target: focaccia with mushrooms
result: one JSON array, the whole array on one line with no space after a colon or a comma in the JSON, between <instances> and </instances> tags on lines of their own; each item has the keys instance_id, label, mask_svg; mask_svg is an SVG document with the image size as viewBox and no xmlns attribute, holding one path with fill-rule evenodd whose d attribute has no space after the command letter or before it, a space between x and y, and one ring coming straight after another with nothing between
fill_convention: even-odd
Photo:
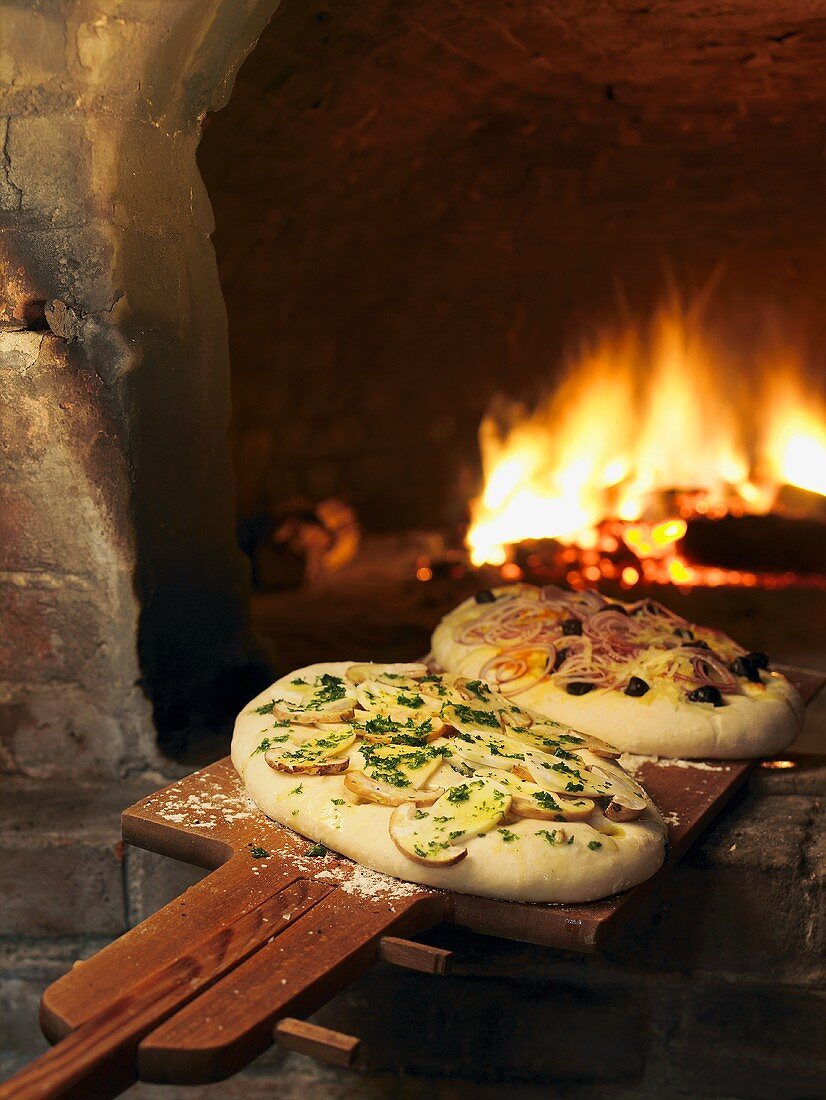
<instances>
[{"instance_id":1,"label":"focaccia with mushrooms","mask_svg":"<svg viewBox=\"0 0 826 1100\"><path fill-rule=\"evenodd\" d=\"M553 586L518 584L481 592L446 615L433 634L432 649L437 666L456 674L486 678L510 699L595 736L605 736L624 751L676 758L741 758L772 754L788 746L802 728L804 701L784 676L772 670L766 653L748 652L720 631L696 625L649 598L629 604L607 599L595 591L569 592Z\"/></svg>"},{"instance_id":2,"label":"focaccia with mushrooms","mask_svg":"<svg viewBox=\"0 0 826 1100\"><path fill-rule=\"evenodd\" d=\"M433 674L423 665L383 665L343 662L310 666L282 678L251 702L236 719L231 758L253 800L269 817L367 867L409 881L487 896L532 902L580 902L598 899L628 888L651 876L664 859L665 826L642 788L617 764L618 751L604 740L584 735L513 703L480 680Z\"/></svg>"}]
</instances>

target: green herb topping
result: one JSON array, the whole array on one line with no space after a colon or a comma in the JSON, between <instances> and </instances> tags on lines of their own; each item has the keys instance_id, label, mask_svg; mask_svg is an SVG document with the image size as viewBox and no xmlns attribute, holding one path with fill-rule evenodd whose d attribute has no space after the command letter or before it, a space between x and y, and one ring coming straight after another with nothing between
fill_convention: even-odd
<instances>
[{"instance_id":1,"label":"green herb topping","mask_svg":"<svg viewBox=\"0 0 826 1100\"><path fill-rule=\"evenodd\" d=\"M277 744L285 742L289 740L289 734L285 734L273 737L265 737L250 755L255 755L266 752Z\"/></svg>"}]
</instances>

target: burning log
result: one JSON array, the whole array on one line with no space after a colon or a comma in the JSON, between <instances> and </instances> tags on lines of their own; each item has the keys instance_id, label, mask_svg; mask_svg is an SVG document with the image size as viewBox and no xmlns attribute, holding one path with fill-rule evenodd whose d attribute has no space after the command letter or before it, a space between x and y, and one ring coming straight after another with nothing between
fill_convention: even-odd
<instances>
[{"instance_id":1,"label":"burning log","mask_svg":"<svg viewBox=\"0 0 826 1100\"><path fill-rule=\"evenodd\" d=\"M793 573L799 575L826 574L826 522L814 519L796 518L774 513L763 516L727 516L717 519L695 518L690 521L680 546L681 555L689 565L713 567L757 573L780 574Z\"/></svg>"}]
</instances>

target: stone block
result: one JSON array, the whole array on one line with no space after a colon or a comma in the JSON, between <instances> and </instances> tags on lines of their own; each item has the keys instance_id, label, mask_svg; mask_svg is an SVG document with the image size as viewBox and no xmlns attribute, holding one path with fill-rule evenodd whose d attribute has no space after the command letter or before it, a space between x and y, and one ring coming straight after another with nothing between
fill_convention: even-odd
<instances>
[{"instance_id":1,"label":"stone block","mask_svg":"<svg viewBox=\"0 0 826 1100\"><path fill-rule=\"evenodd\" d=\"M680 1019L670 1042L673 1078L685 1092L705 1096L735 1097L739 1100L801 1100L823 1096L826 1079L826 995L821 991L781 988L750 982L743 984L695 984L684 990L680 1004Z\"/></svg>"},{"instance_id":2,"label":"stone block","mask_svg":"<svg viewBox=\"0 0 826 1100\"><path fill-rule=\"evenodd\" d=\"M320 1023L361 1036L364 1070L371 1073L397 1071L410 1076L437 1076L481 1082L502 1081L525 1082L554 1081L629 1082L640 1076L646 1060L648 1009L644 990L635 982L564 981L452 976L445 981L393 970L382 965L375 968L317 1014Z\"/></svg>"},{"instance_id":3,"label":"stone block","mask_svg":"<svg viewBox=\"0 0 826 1100\"><path fill-rule=\"evenodd\" d=\"M127 918L129 927L134 927L201 880L209 872L183 862L127 845L124 852L127 902Z\"/></svg>"},{"instance_id":4,"label":"stone block","mask_svg":"<svg viewBox=\"0 0 826 1100\"><path fill-rule=\"evenodd\" d=\"M38 783L8 780L5 787L0 816L0 895L4 899L0 919L0 931L3 935L46 936L79 934L113 937L127 928L123 865L123 844L120 838L120 811L147 791L147 781L98 787L83 787L73 783Z\"/></svg>"},{"instance_id":5,"label":"stone block","mask_svg":"<svg viewBox=\"0 0 826 1100\"><path fill-rule=\"evenodd\" d=\"M4 1078L46 1050L48 1045L40 1030L38 1016L40 999L46 987L70 969L75 960L87 957L102 946L105 941L81 938L42 940L32 939L0 940L0 1079Z\"/></svg>"},{"instance_id":6,"label":"stone block","mask_svg":"<svg viewBox=\"0 0 826 1100\"><path fill-rule=\"evenodd\" d=\"M0 1080L4 1079L48 1049L48 1044L41 1032L38 1023L39 1002L43 991L48 982L29 977L1 976L0 981Z\"/></svg>"},{"instance_id":7,"label":"stone block","mask_svg":"<svg viewBox=\"0 0 826 1100\"><path fill-rule=\"evenodd\" d=\"M811 946L824 920L813 893L814 881L805 869L811 848L811 831L820 807L815 799L801 796L776 797L746 793L737 798L658 887L654 898L637 914L605 954L618 965L660 971L699 971L752 974L805 984L819 981L823 974L823 959ZM661 908L652 910L654 900Z\"/></svg>"}]
</instances>

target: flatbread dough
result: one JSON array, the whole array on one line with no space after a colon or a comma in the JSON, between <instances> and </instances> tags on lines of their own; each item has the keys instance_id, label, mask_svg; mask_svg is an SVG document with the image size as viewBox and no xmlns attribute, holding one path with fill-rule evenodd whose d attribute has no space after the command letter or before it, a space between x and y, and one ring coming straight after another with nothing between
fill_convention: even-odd
<instances>
[{"instance_id":1,"label":"flatbread dough","mask_svg":"<svg viewBox=\"0 0 826 1100\"><path fill-rule=\"evenodd\" d=\"M412 667L419 678L427 672L423 666L375 666L377 679L354 686L345 677L353 662L312 665L282 678L252 701L236 719L231 758L253 800L267 816L365 866L403 880L479 895L529 902L585 902L620 892L648 878L664 860L665 825L643 791L609 756L592 754L581 738L564 727L544 726L515 748L495 717L507 708L518 723L533 719L481 684L472 684L470 692L457 677L431 677L417 687L405 674ZM365 779L394 782L394 774L369 766L398 752L418 753L424 744L423 758L436 757L435 769L417 793L401 788L403 794L425 800L397 807L359 800L350 787ZM552 819L516 817L509 811L477 834L480 819L455 821L484 787L496 812L502 798L514 809L513 797L532 793L542 807L555 807ZM409 857L391 837L391 818L404 819L401 842L410 846L409 830L429 830L427 837L412 840L425 857L450 858L465 849L467 854L452 866L437 866ZM349 721L329 721L309 727L315 697L334 711L357 696L359 709ZM314 774L278 770L283 767L338 768L346 757L347 772ZM369 729L388 730L396 749L365 741ZM636 820L612 821L604 811L624 813L617 800L636 808ZM526 759L534 771L521 780L507 771L514 766L527 767ZM340 751L335 744L345 746L355 723L359 740ZM559 820L559 811L575 816L585 810L583 820ZM599 791L588 813L588 791ZM442 726L441 714L462 726ZM433 789L445 792L442 803L435 803ZM601 753L609 749L595 741L588 743ZM457 840L457 822L467 834Z\"/></svg>"},{"instance_id":2,"label":"flatbread dough","mask_svg":"<svg viewBox=\"0 0 826 1100\"><path fill-rule=\"evenodd\" d=\"M608 600L594 592L570 593L558 588L519 584L494 588L479 600L471 597L444 618L433 635L432 650L437 667L469 677L485 677L511 699L584 732L608 739L624 751L665 757L734 759L770 755L787 747L802 729L804 702L795 688L779 673L756 667L750 655L719 631L696 626L648 599L631 605ZM688 694L709 679L720 684L720 705L688 700ZM648 690L638 698L625 693L633 676L642 680ZM747 658L748 672L756 681L730 671L737 658ZM598 646L602 657L594 659L588 645Z\"/></svg>"}]
</instances>

